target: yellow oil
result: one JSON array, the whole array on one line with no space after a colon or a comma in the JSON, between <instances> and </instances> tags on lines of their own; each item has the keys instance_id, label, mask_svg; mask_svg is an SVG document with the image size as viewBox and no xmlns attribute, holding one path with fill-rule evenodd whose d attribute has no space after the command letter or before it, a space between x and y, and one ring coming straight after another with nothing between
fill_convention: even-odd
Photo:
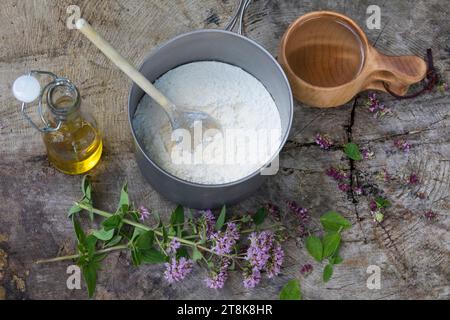
<instances>
[{"instance_id":1,"label":"yellow oil","mask_svg":"<svg viewBox=\"0 0 450 320\"><path fill-rule=\"evenodd\" d=\"M73 119L63 122L61 127L58 131L45 133L43 137L46 146L49 161L61 172L72 175L76 175L85 173L93 168L100 160L102 153L103 145L101 135L91 122L80 116L78 116Z\"/></svg>"}]
</instances>

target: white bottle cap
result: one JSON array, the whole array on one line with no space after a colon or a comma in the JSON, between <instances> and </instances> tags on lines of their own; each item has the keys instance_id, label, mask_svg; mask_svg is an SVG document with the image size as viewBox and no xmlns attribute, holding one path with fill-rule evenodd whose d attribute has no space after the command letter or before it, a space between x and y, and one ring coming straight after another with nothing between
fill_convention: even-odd
<instances>
[{"instance_id":1,"label":"white bottle cap","mask_svg":"<svg viewBox=\"0 0 450 320\"><path fill-rule=\"evenodd\" d=\"M12 90L14 95L18 100L22 102L29 103L35 101L39 96L41 91L41 87L39 81L34 77L30 75L23 75L16 79L13 85Z\"/></svg>"}]
</instances>

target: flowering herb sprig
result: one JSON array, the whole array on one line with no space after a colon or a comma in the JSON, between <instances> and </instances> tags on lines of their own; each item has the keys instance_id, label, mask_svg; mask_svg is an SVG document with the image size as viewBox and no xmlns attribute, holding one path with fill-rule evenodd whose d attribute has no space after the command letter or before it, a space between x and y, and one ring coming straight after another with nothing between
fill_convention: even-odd
<instances>
[{"instance_id":1,"label":"flowering herb sprig","mask_svg":"<svg viewBox=\"0 0 450 320\"><path fill-rule=\"evenodd\" d=\"M363 149L362 147L361 153L364 160L370 160L374 158L375 157L375 153L370 149L366 147L364 147Z\"/></svg>"},{"instance_id":2,"label":"flowering herb sprig","mask_svg":"<svg viewBox=\"0 0 450 320\"><path fill-rule=\"evenodd\" d=\"M386 199L382 197L377 197L376 199L371 201L369 205L370 209L370 212L375 222L376 222L380 223L384 221L385 215L385 209L391 206L391 203Z\"/></svg>"},{"instance_id":3,"label":"flowering herb sprig","mask_svg":"<svg viewBox=\"0 0 450 320\"><path fill-rule=\"evenodd\" d=\"M315 138L315 143L320 146L321 149L328 150L334 145L334 143L328 135L323 135L319 133L318 133Z\"/></svg>"},{"instance_id":4,"label":"flowering herb sprig","mask_svg":"<svg viewBox=\"0 0 450 320\"><path fill-rule=\"evenodd\" d=\"M279 275L284 255L279 234L284 228L280 225L274 225L264 228L263 224L267 215L265 209L261 209L252 216L229 217L225 206L217 217L209 210L202 212L200 218L194 218L189 210L185 216L185 210L180 205L173 211L169 223L164 223L159 215L142 207L136 210L130 202L126 183L121 191L118 209L114 214L93 207L91 192L92 188L88 178L83 178L82 186L83 198L70 209L69 216L72 220L78 244L76 254L38 261L40 263L74 260L81 268L88 289L88 293L91 298L95 291L97 274L101 267L101 263L108 253L125 250L130 251L132 261L135 266L146 264L161 264L165 266L164 277L169 283L176 283L186 278L193 269L195 263L205 266L209 271L209 275L204 281L208 287L218 289L223 287L230 271L237 266L244 272L243 285L248 288L256 286L264 273L269 278ZM104 218L99 229L85 233L79 221L82 212L88 212L90 216L98 215ZM152 227L143 223L152 215L156 222Z\"/></svg>"},{"instance_id":5,"label":"flowering herb sprig","mask_svg":"<svg viewBox=\"0 0 450 320\"><path fill-rule=\"evenodd\" d=\"M335 168L336 167L331 167L326 170L326 175L330 177L338 183L338 189L342 191L343 192L348 192L351 190L351 186L350 175L346 173L343 169Z\"/></svg>"},{"instance_id":6,"label":"flowering herb sprig","mask_svg":"<svg viewBox=\"0 0 450 320\"><path fill-rule=\"evenodd\" d=\"M391 110L381 103L380 102L375 93L368 93L368 98L366 102L366 106L368 107L369 112L373 113L375 118L379 119L391 113Z\"/></svg>"},{"instance_id":7,"label":"flowering herb sprig","mask_svg":"<svg viewBox=\"0 0 450 320\"><path fill-rule=\"evenodd\" d=\"M294 214L295 219L295 223L297 231L297 235L302 238L309 234L309 227L310 217L308 209L300 206L294 201L288 201L287 204L288 209Z\"/></svg>"},{"instance_id":8,"label":"flowering herb sprig","mask_svg":"<svg viewBox=\"0 0 450 320\"><path fill-rule=\"evenodd\" d=\"M420 183L420 180L417 174L413 172L408 176L407 180L407 184L410 185L416 185Z\"/></svg>"},{"instance_id":9,"label":"flowering herb sprig","mask_svg":"<svg viewBox=\"0 0 450 320\"><path fill-rule=\"evenodd\" d=\"M403 139L395 139L394 142L394 147L395 147L399 150L400 150L406 153L410 151L411 147L412 147L410 143Z\"/></svg>"}]
</instances>

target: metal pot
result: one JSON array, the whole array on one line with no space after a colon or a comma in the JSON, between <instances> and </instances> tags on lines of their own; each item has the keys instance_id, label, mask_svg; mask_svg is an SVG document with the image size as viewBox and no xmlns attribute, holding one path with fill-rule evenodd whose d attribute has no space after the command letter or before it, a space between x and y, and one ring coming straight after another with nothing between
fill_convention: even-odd
<instances>
[{"instance_id":1,"label":"metal pot","mask_svg":"<svg viewBox=\"0 0 450 320\"><path fill-rule=\"evenodd\" d=\"M281 145L271 160L276 158L287 140L291 127L293 115L293 99L289 83L283 70L269 52L255 42L241 35L229 31L219 30L199 30L175 37L154 51L151 55L146 58L140 68L140 72L153 82L168 71L181 65L197 61L217 61L227 63L241 68L256 77L266 88L272 96L280 113L282 129ZM264 181L267 176L261 175L259 170L246 177L234 182L217 185L207 185L189 182L176 177L160 168L146 153L142 143L138 140L133 127L133 118L139 102L145 93L137 85L133 84L129 96L128 104L129 120L135 144L135 152L138 165L142 173L154 189L170 200L181 205L196 209L214 208L227 204L235 203L251 195Z\"/></svg>"}]
</instances>

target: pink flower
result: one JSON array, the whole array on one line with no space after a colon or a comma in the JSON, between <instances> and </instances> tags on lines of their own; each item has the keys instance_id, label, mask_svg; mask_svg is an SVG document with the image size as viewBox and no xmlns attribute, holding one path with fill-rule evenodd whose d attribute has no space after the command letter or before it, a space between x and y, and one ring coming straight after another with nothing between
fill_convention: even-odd
<instances>
[{"instance_id":1,"label":"pink flower","mask_svg":"<svg viewBox=\"0 0 450 320\"><path fill-rule=\"evenodd\" d=\"M206 279L206 284L209 288L216 289L222 289L228 277L228 269L231 263L229 259L224 257L221 261L220 267L218 272L210 274L212 275Z\"/></svg>"},{"instance_id":2,"label":"pink flower","mask_svg":"<svg viewBox=\"0 0 450 320\"><path fill-rule=\"evenodd\" d=\"M259 270L257 269L253 269L252 272L245 276L243 282L245 288L250 289L254 288L257 284L258 285L261 279L261 274Z\"/></svg>"},{"instance_id":3,"label":"pink flower","mask_svg":"<svg viewBox=\"0 0 450 320\"><path fill-rule=\"evenodd\" d=\"M138 210L138 212L140 216L139 220L143 221L149 218L150 217L150 213L148 209L143 206L140 206Z\"/></svg>"},{"instance_id":4,"label":"pink flower","mask_svg":"<svg viewBox=\"0 0 450 320\"><path fill-rule=\"evenodd\" d=\"M206 235L208 239L211 237L214 232L215 225L216 223L216 219L211 210L209 209L204 211L203 212L203 218L205 222L206 231Z\"/></svg>"},{"instance_id":5,"label":"pink flower","mask_svg":"<svg viewBox=\"0 0 450 320\"><path fill-rule=\"evenodd\" d=\"M307 264L303 265L300 269L300 273L303 275L309 275L313 270L313 266L310 264Z\"/></svg>"},{"instance_id":6,"label":"pink flower","mask_svg":"<svg viewBox=\"0 0 450 320\"><path fill-rule=\"evenodd\" d=\"M230 254L232 250L237 241L240 237L236 224L232 222L227 223L227 227L225 232L217 232L211 235L211 239L214 243L212 250L219 255L225 255Z\"/></svg>"},{"instance_id":7,"label":"pink flower","mask_svg":"<svg viewBox=\"0 0 450 320\"><path fill-rule=\"evenodd\" d=\"M266 265L267 274L268 278L272 278L276 276L281 272L281 268L284 258L284 252L279 244L278 244L274 247L273 252L271 258L267 266Z\"/></svg>"},{"instance_id":8,"label":"pink flower","mask_svg":"<svg viewBox=\"0 0 450 320\"><path fill-rule=\"evenodd\" d=\"M431 211L428 211L424 213L424 217L428 220L430 220L430 221L435 219L437 216L435 212Z\"/></svg>"},{"instance_id":9,"label":"pink flower","mask_svg":"<svg viewBox=\"0 0 450 320\"><path fill-rule=\"evenodd\" d=\"M350 191L351 187L349 184L345 183L342 183L338 184L339 191L340 190L344 192L346 192Z\"/></svg>"},{"instance_id":10,"label":"pink flower","mask_svg":"<svg viewBox=\"0 0 450 320\"><path fill-rule=\"evenodd\" d=\"M368 98L366 104L368 108L371 113L374 113L374 117L379 118L381 118L390 113L392 112L389 108L385 107L385 105L380 103L375 93L369 93Z\"/></svg>"},{"instance_id":11,"label":"pink flower","mask_svg":"<svg viewBox=\"0 0 450 320\"><path fill-rule=\"evenodd\" d=\"M166 263L164 264L166 268L165 273L164 271L164 276L169 283L172 283L177 282L183 280L186 276L188 274L192 271L193 266L193 262L183 257L178 260L176 258L172 258L170 262L171 263Z\"/></svg>"},{"instance_id":12,"label":"pink flower","mask_svg":"<svg viewBox=\"0 0 450 320\"><path fill-rule=\"evenodd\" d=\"M367 148L363 148L362 151L362 155L364 160L369 160L374 158L374 152Z\"/></svg>"},{"instance_id":13,"label":"pink flower","mask_svg":"<svg viewBox=\"0 0 450 320\"><path fill-rule=\"evenodd\" d=\"M415 173L411 173L408 179L408 184L413 185L417 184L419 183L419 179L417 175Z\"/></svg>"},{"instance_id":14,"label":"pink flower","mask_svg":"<svg viewBox=\"0 0 450 320\"><path fill-rule=\"evenodd\" d=\"M326 175L333 178L336 181L341 181L347 179L348 177L347 172L346 174L343 170L335 168L336 167L330 167L330 168L326 170Z\"/></svg>"},{"instance_id":15,"label":"pink flower","mask_svg":"<svg viewBox=\"0 0 450 320\"><path fill-rule=\"evenodd\" d=\"M316 144L320 146L320 148L324 149L325 150L329 150L333 145L334 144L330 137L327 135L325 135L317 134L315 140Z\"/></svg>"},{"instance_id":16,"label":"pink flower","mask_svg":"<svg viewBox=\"0 0 450 320\"><path fill-rule=\"evenodd\" d=\"M245 258L249 263L247 271L244 275L244 279L243 283L246 288L252 288L256 286L261 279L261 271L266 271L269 278L271 278L279 274L284 258L284 252L280 245L275 240L274 234L270 231L263 231L259 233L254 232L249 236L250 244Z\"/></svg>"},{"instance_id":17,"label":"pink flower","mask_svg":"<svg viewBox=\"0 0 450 320\"><path fill-rule=\"evenodd\" d=\"M167 251L168 254L176 254L176 252L180 247L181 245L179 241L175 238L173 239L172 239L168 246Z\"/></svg>"},{"instance_id":18,"label":"pink flower","mask_svg":"<svg viewBox=\"0 0 450 320\"><path fill-rule=\"evenodd\" d=\"M360 187L356 187L356 185L353 189L353 191L356 195L361 196L359 195L363 195L363 189Z\"/></svg>"},{"instance_id":19,"label":"pink flower","mask_svg":"<svg viewBox=\"0 0 450 320\"><path fill-rule=\"evenodd\" d=\"M403 139L395 139L394 141L394 145L396 148L405 152L409 152L411 148L411 146L408 142Z\"/></svg>"}]
</instances>

